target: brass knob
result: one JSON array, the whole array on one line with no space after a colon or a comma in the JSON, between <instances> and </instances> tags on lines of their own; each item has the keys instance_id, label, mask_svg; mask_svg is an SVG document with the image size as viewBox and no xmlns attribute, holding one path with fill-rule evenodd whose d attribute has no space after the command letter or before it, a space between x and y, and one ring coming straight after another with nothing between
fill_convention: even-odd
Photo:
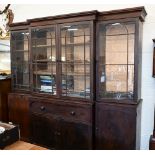
<instances>
[{"instance_id":1,"label":"brass knob","mask_svg":"<svg viewBox=\"0 0 155 155\"><path fill-rule=\"evenodd\" d=\"M75 111L71 111L70 114L73 116L76 114Z\"/></svg>"},{"instance_id":2,"label":"brass knob","mask_svg":"<svg viewBox=\"0 0 155 155\"><path fill-rule=\"evenodd\" d=\"M57 132L57 135L60 136L62 134L59 132Z\"/></svg>"},{"instance_id":3,"label":"brass knob","mask_svg":"<svg viewBox=\"0 0 155 155\"><path fill-rule=\"evenodd\" d=\"M41 111L45 110L45 108L46 107L42 106L40 107Z\"/></svg>"}]
</instances>

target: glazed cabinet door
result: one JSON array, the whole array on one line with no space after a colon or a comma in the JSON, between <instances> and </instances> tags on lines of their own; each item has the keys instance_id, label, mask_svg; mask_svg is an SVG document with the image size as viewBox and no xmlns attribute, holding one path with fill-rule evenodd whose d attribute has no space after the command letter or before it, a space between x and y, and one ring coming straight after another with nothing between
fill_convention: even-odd
<instances>
[{"instance_id":1,"label":"glazed cabinet door","mask_svg":"<svg viewBox=\"0 0 155 155\"><path fill-rule=\"evenodd\" d=\"M74 23L70 23L55 25L44 26L31 28L31 65L32 71L31 77L32 91L39 93L42 93L57 96L74 97L86 99L91 99L92 86L91 85L92 81L93 65L92 34L92 22L76 22Z\"/></svg>"},{"instance_id":2,"label":"glazed cabinet door","mask_svg":"<svg viewBox=\"0 0 155 155\"><path fill-rule=\"evenodd\" d=\"M64 96L75 97L79 98L90 99L91 89L92 86L90 85L91 81L91 74L92 60L91 62L92 56L92 51L91 47L92 43L91 32L91 22L79 22L75 23L69 23L60 25L60 56L59 60L61 65L60 66L61 74L60 78L61 88L61 95Z\"/></svg>"},{"instance_id":3,"label":"glazed cabinet door","mask_svg":"<svg viewBox=\"0 0 155 155\"><path fill-rule=\"evenodd\" d=\"M132 99L136 98L136 94L135 89L136 91L135 63L136 62L135 57L135 52L136 46L135 42L136 38L136 26L135 22L131 21L125 22L121 22L115 23L117 22L108 21L110 22L102 22L98 23L97 38L97 46L98 50L97 59L97 75L98 73L97 80L97 88L96 86L97 92L97 100L111 99L115 100L126 99L132 100Z\"/></svg>"},{"instance_id":4,"label":"glazed cabinet door","mask_svg":"<svg viewBox=\"0 0 155 155\"><path fill-rule=\"evenodd\" d=\"M30 135L29 126L29 96L25 94L24 95L20 94L10 93L8 96L9 115L9 121L15 124L19 125L20 133L20 135L22 139L27 141L28 139L29 141L29 133Z\"/></svg>"},{"instance_id":5,"label":"glazed cabinet door","mask_svg":"<svg viewBox=\"0 0 155 155\"><path fill-rule=\"evenodd\" d=\"M12 81L12 86L14 90L18 89L19 90L23 90L28 91L30 87L30 78L29 73L30 75L29 66L29 34L28 30L23 30L19 31L11 32L11 63Z\"/></svg>"},{"instance_id":6,"label":"glazed cabinet door","mask_svg":"<svg viewBox=\"0 0 155 155\"><path fill-rule=\"evenodd\" d=\"M31 31L31 60L32 74L31 76L32 90L35 92L53 95L57 95L57 83L56 85L57 77L56 69L57 63L56 43L56 30L55 26L49 26L47 27L32 28Z\"/></svg>"}]
</instances>

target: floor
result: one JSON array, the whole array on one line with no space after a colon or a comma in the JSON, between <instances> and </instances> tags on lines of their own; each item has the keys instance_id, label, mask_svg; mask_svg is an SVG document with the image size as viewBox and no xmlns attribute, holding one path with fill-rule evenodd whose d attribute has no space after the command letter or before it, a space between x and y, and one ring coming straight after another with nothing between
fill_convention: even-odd
<instances>
[{"instance_id":1,"label":"floor","mask_svg":"<svg viewBox=\"0 0 155 155\"><path fill-rule=\"evenodd\" d=\"M3 149L5 150L48 150L46 148L42 147L32 144L22 141L18 141L14 143L13 144L8 146Z\"/></svg>"}]
</instances>

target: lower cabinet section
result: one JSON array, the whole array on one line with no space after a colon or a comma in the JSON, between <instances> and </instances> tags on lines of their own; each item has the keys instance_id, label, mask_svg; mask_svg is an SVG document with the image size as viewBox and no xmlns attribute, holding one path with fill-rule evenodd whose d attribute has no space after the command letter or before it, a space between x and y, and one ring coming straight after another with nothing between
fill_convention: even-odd
<instances>
[{"instance_id":1,"label":"lower cabinet section","mask_svg":"<svg viewBox=\"0 0 155 155\"><path fill-rule=\"evenodd\" d=\"M32 120L31 123L31 134L32 141L36 143L50 148L51 149L58 149L56 150L65 149L70 149L68 150L75 149L91 149L91 136L92 138L91 131L91 126L81 123L71 122L68 121L58 117L54 117L54 116L50 114L48 115L42 115L44 116L34 114L30 116Z\"/></svg>"},{"instance_id":2,"label":"lower cabinet section","mask_svg":"<svg viewBox=\"0 0 155 155\"><path fill-rule=\"evenodd\" d=\"M86 149L92 149L92 125L89 117L91 117L91 107L89 104L87 109L87 105L82 106L82 107L69 104L61 105L58 103L49 102L51 103L39 102L41 101L38 102L31 102L30 106L31 130L31 141L51 149L55 149L60 150L60 149L67 150L75 149L76 150L81 149L79 150ZM56 109L58 110L54 112L55 108Z\"/></svg>"},{"instance_id":3,"label":"lower cabinet section","mask_svg":"<svg viewBox=\"0 0 155 155\"><path fill-rule=\"evenodd\" d=\"M139 149L139 139L138 135L140 134L140 124L138 126L138 120L140 122L139 114L140 108L140 103L138 107L136 106L138 105L125 104L107 103L97 103L96 106L96 149L115 150L130 150Z\"/></svg>"},{"instance_id":4,"label":"lower cabinet section","mask_svg":"<svg viewBox=\"0 0 155 155\"><path fill-rule=\"evenodd\" d=\"M8 98L9 104L9 121L19 125L21 136L22 139L51 149L64 150L81 150L86 149L109 150L129 150L140 149L140 142L141 102L135 104L131 103L109 103L97 102L94 107L93 104L88 102L82 102L66 100L54 99L49 99L41 97L36 97L31 95L14 93L10 93Z\"/></svg>"}]
</instances>

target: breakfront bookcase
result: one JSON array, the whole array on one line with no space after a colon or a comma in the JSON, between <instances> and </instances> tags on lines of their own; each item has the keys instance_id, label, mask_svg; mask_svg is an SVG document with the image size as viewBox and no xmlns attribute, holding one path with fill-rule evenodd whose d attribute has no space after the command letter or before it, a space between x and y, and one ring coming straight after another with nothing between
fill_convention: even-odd
<instances>
[{"instance_id":1,"label":"breakfront bookcase","mask_svg":"<svg viewBox=\"0 0 155 155\"><path fill-rule=\"evenodd\" d=\"M145 7L136 7L127 9L108 11L103 12L93 11L46 17L27 20L26 22L14 23L10 25L11 33L11 55L12 77L12 92L8 95L9 103L9 120L14 123L19 124L21 132L21 139L53 149L139 149L141 103L142 101L140 92L141 88L141 54L142 24L146 15Z\"/></svg>"}]
</instances>

